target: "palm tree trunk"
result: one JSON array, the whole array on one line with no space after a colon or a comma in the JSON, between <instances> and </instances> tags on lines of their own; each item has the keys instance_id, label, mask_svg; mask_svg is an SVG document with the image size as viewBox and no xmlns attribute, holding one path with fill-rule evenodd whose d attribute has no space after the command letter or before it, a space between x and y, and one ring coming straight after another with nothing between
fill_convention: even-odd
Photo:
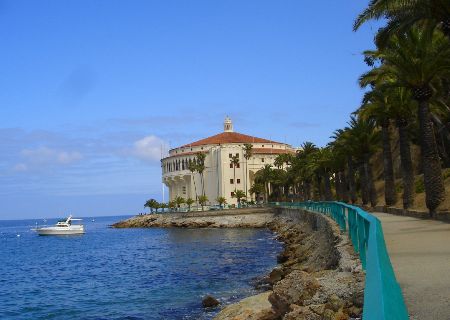
<instances>
[{"instance_id":1,"label":"palm tree trunk","mask_svg":"<svg viewBox=\"0 0 450 320\"><path fill-rule=\"evenodd\" d=\"M387 120L382 123L381 127L383 150L383 168L385 187L384 185L385 201L386 205L390 206L396 204L396 194L395 185L392 156L390 139L389 126L389 120Z\"/></svg>"},{"instance_id":2,"label":"palm tree trunk","mask_svg":"<svg viewBox=\"0 0 450 320\"><path fill-rule=\"evenodd\" d=\"M410 208L414 202L414 178L413 165L411 156L410 145L407 120L403 118L396 118L396 124L398 129L399 139L400 152L401 166L403 185L403 208L406 209Z\"/></svg>"},{"instance_id":3,"label":"palm tree trunk","mask_svg":"<svg viewBox=\"0 0 450 320\"><path fill-rule=\"evenodd\" d=\"M346 179L345 172L341 171L339 173L341 185L341 193L343 202L347 203L349 202L349 198Z\"/></svg>"},{"instance_id":4,"label":"palm tree trunk","mask_svg":"<svg viewBox=\"0 0 450 320\"><path fill-rule=\"evenodd\" d=\"M332 199L332 194L331 190L330 177L328 172L326 171L325 170L323 175L324 185L324 197L326 201L331 201Z\"/></svg>"},{"instance_id":5,"label":"palm tree trunk","mask_svg":"<svg viewBox=\"0 0 450 320\"><path fill-rule=\"evenodd\" d=\"M193 174L193 179L195 194L195 198L196 204L197 202L198 196L196 186L195 177ZM198 204L197 203L197 208L198 208Z\"/></svg>"},{"instance_id":6,"label":"palm tree trunk","mask_svg":"<svg viewBox=\"0 0 450 320\"><path fill-rule=\"evenodd\" d=\"M334 178L335 182L336 200L339 201L342 199L341 186L340 182L340 178L338 172L335 172L334 174L335 180Z\"/></svg>"},{"instance_id":7,"label":"palm tree trunk","mask_svg":"<svg viewBox=\"0 0 450 320\"><path fill-rule=\"evenodd\" d=\"M360 179L360 184L362 203L363 205L367 205L369 201L369 190L367 181L367 177L365 171L365 165L363 162L358 168Z\"/></svg>"},{"instance_id":8,"label":"palm tree trunk","mask_svg":"<svg viewBox=\"0 0 450 320\"><path fill-rule=\"evenodd\" d=\"M372 207L375 207L377 203L377 195L374 183L372 168L371 164L370 163L370 155L366 154L364 158L364 164L365 170L366 180L368 187L369 196L370 202Z\"/></svg>"},{"instance_id":9,"label":"palm tree trunk","mask_svg":"<svg viewBox=\"0 0 450 320\"><path fill-rule=\"evenodd\" d=\"M348 181L350 198L352 203L354 203L357 201L356 188L355 180L354 165L353 160L351 155L349 155L347 156L348 176Z\"/></svg>"},{"instance_id":10,"label":"palm tree trunk","mask_svg":"<svg viewBox=\"0 0 450 320\"><path fill-rule=\"evenodd\" d=\"M234 190L236 194L236 169L235 171L236 167L234 163L233 165L234 174L234 178L233 182L234 184Z\"/></svg>"},{"instance_id":11,"label":"palm tree trunk","mask_svg":"<svg viewBox=\"0 0 450 320\"><path fill-rule=\"evenodd\" d=\"M428 97L425 97L421 99L417 99L419 103L418 115L420 128L421 152L423 168L426 199L426 205L430 212L430 216L434 215L436 209L443 200L444 199L445 191L442 174L441 165L436 142L432 123L430 117Z\"/></svg>"}]
</instances>

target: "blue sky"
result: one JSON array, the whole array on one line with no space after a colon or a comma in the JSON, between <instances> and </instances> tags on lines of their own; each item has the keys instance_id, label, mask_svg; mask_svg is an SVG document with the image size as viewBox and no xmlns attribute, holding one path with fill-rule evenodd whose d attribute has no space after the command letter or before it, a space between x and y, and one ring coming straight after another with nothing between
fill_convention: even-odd
<instances>
[{"instance_id":1,"label":"blue sky","mask_svg":"<svg viewBox=\"0 0 450 320\"><path fill-rule=\"evenodd\" d=\"M358 76L367 69L361 57L361 51L372 47L373 34L378 28L375 23L368 24L356 33L352 32L352 22L368 1L318 1L206 0L122 1L104 0L0 1L0 219L62 216L69 211L81 216L132 214L142 211L145 200L151 197L161 199L160 145L173 147L220 132L224 116L231 115L236 131L297 145L306 140L325 145L334 129L342 127L359 104L362 92L357 83Z\"/></svg>"}]
</instances>

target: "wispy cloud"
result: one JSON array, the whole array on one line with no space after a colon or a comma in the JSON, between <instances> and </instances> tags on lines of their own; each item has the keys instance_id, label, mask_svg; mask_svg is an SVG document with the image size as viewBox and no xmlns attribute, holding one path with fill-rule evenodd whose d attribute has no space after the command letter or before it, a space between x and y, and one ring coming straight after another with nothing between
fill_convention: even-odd
<instances>
[{"instance_id":1,"label":"wispy cloud","mask_svg":"<svg viewBox=\"0 0 450 320\"><path fill-rule=\"evenodd\" d=\"M134 142L132 150L132 155L142 160L151 162L155 162L160 160L163 146L166 144L163 140L156 136L150 135L138 140Z\"/></svg>"},{"instance_id":2,"label":"wispy cloud","mask_svg":"<svg viewBox=\"0 0 450 320\"><path fill-rule=\"evenodd\" d=\"M23 149L20 153L22 160L23 161L13 166L13 171L26 171L30 168L35 168L41 166L50 166L55 165L66 166L79 161L83 158L82 154L78 151L58 150L47 147L44 146L32 149Z\"/></svg>"}]
</instances>

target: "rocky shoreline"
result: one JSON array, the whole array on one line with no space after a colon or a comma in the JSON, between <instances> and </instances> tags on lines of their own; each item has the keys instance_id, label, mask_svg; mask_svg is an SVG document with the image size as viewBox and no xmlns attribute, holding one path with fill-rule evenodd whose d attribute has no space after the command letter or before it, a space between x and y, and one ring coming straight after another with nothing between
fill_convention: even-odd
<instances>
[{"instance_id":1,"label":"rocky shoreline","mask_svg":"<svg viewBox=\"0 0 450 320\"><path fill-rule=\"evenodd\" d=\"M172 214L166 215L137 216L112 226L117 228L132 227L181 227L188 228L211 227L267 227L277 234L278 240L284 243L284 248L278 257L279 265L266 276L258 281L257 286L268 291L244 299L234 304L224 307L214 319L219 320L291 320L295 319L316 320L323 319L330 320L361 319L363 303L364 281L365 276L358 258L354 253L347 236L341 233L336 223L326 216L298 209L279 209L257 208L255 209L244 209L222 212Z\"/></svg>"}]
</instances>

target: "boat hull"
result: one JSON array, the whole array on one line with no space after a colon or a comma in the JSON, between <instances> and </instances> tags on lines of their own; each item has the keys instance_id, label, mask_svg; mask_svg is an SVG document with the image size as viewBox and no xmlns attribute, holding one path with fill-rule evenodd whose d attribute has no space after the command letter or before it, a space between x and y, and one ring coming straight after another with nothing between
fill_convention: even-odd
<instances>
[{"instance_id":1,"label":"boat hull","mask_svg":"<svg viewBox=\"0 0 450 320\"><path fill-rule=\"evenodd\" d=\"M84 228L71 229L61 230L56 230L52 228L39 228L34 230L40 235L78 235L83 234L85 233Z\"/></svg>"}]
</instances>

